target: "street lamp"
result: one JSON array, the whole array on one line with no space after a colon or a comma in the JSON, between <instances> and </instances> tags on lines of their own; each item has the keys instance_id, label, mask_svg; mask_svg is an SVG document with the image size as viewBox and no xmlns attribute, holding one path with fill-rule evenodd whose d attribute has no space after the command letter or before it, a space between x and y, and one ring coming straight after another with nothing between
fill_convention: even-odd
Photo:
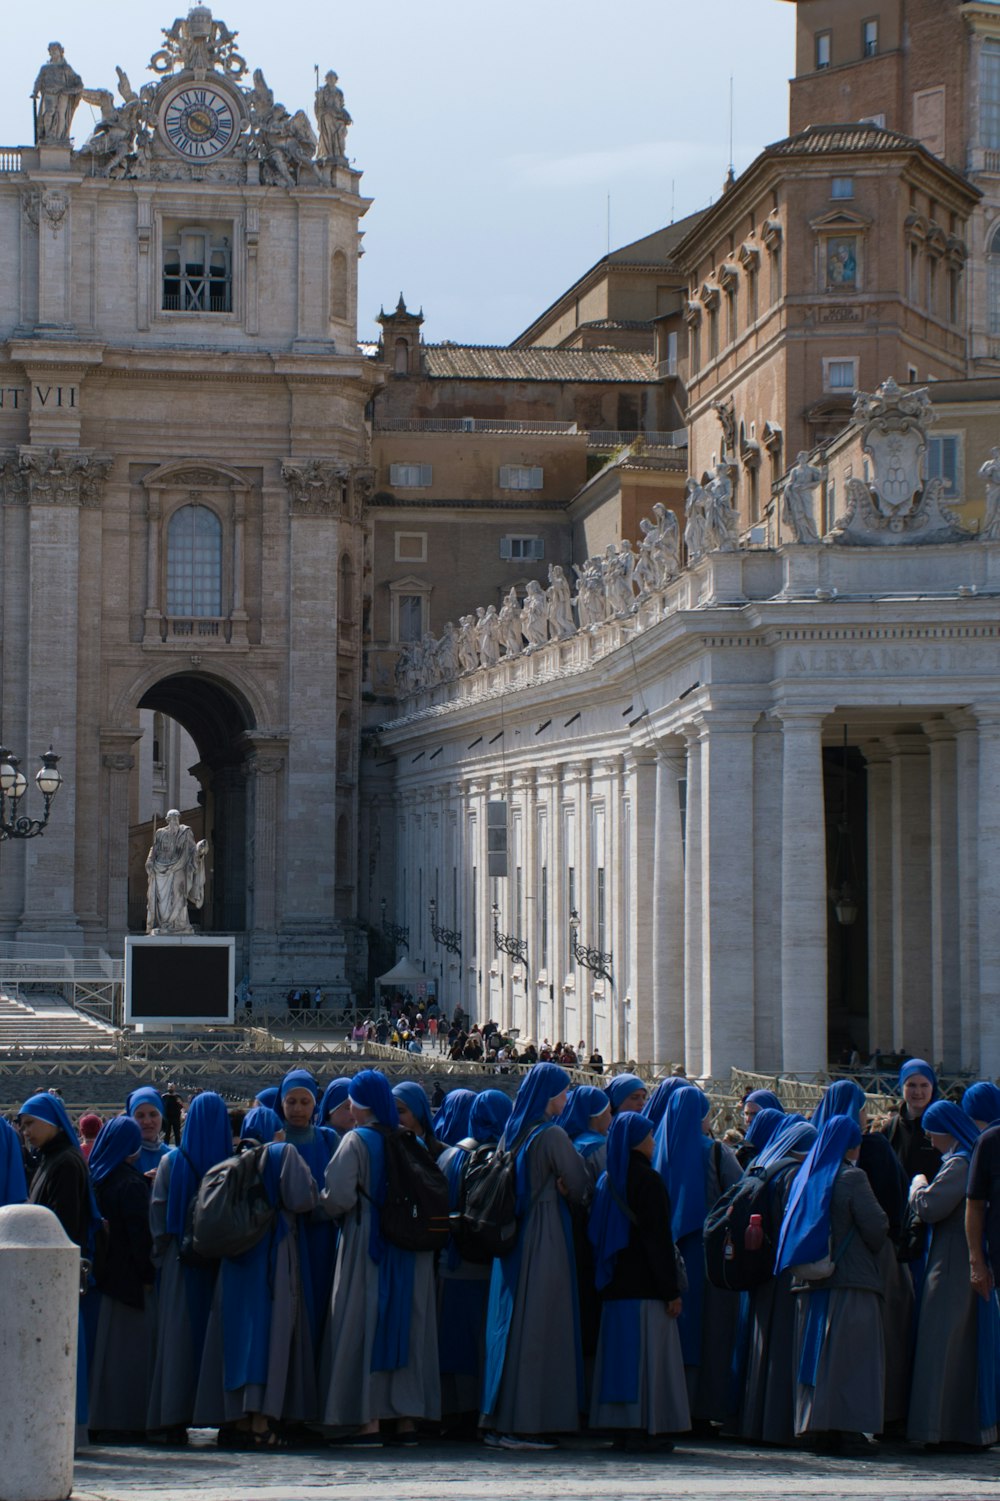
<instances>
[{"instance_id":1,"label":"street lamp","mask_svg":"<svg viewBox=\"0 0 1000 1501\"><path fill-rule=\"evenodd\" d=\"M36 775L35 782L44 799L44 816L40 819L30 817L19 812L21 800L27 790L27 779L19 768L19 759L4 747L0 745L0 841L11 839L27 839L40 835L48 824L52 802L64 780L57 767L59 758L51 748L40 757L42 764Z\"/></svg>"},{"instance_id":2,"label":"street lamp","mask_svg":"<svg viewBox=\"0 0 1000 1501\"><path fill-rule=\"evenodd\" d=\"M388 942L395 947L409 948L409 926L400 926L394 923L387 923L386 918L387 903L385 898L381 899L381 931Z\"/></svg>"},{"instance_id":3,"label":"street lamp","mask_svg":"<svg viewBox=\"0 0 1000 1501\"><path fill-rule=\"evenodd\" d=\"M522 939L510 934L502 933L499 928L500 910L499 903L493 902L492 913L494 925L494 942L497 952L505 953L527 968L528 962L527 939Z\"/></svg>"},{"instance_id":4,"label":"street lamp","mask_svg":"<svg viewBox=\"0 0 1000 1501\"><path fill-rule=\"evenodd\" d=\"M580 943L578 938L580 918L578 913L575 909L570 912L569 932L571 951L576 962L596 975L607 980L609 984L613 984L612 965L612 953L590 948Z\"/></svg>"},{"instance_id":5,"label":"street lamp","mask_svg":"<svg viewBox=\"0 0 1000 1501\"><path fill-rule=\"evenodd\" d=\"M461 957L461 935L459 931L437 926L436 921L437 902L435 898L431 897L429 903L431 932L436 944Z\"/></svg>"}]
</instances>

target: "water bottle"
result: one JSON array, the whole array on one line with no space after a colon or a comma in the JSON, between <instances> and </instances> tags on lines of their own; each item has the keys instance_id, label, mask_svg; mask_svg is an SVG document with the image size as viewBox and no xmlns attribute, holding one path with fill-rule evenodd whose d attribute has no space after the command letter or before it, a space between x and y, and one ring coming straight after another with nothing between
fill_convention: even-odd
<instances>
[{"instance_id":1,"label":"water bottle","mask_svg":"<svg viewBox=\"0 0 1000 1501\"><path fill-rule=\"evenodd\" d=\"M762 1218L760 1214L752 1214L744 1236L744 1246L747 1251L755 1252L762 1249L764 1237Z\"/></svg>"}]
</instances>

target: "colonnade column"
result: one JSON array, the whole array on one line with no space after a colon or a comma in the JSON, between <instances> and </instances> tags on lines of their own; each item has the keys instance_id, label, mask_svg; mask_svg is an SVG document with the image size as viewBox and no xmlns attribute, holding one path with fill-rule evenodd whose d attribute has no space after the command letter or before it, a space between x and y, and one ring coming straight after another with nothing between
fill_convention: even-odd
<instances>
[{"instance_id":1,"label":"colonnade column","mask_svg":"<svg viewBox=\"0 0 1000 1501\"><path fill-rule=\"evenodd\" d=\"M524 856L523 877L524 910L521 916L520 935L527 940L527 962L524 966L524 1017L517 1019L527 1035L537 1039L538 1001L536 977L539 965L538 937L539 867L537 844L537 793L536 776L533 770L525 770L519 774L523 791L522 816L522 832Z\"/></svg>"},{"instance_id":2,"label":"colonnade column","mask_svg":"<svg viewBox=\"0 0 1000 1501\"><path fill-rule=\"evenodd\" d=\"M702 994L702 844L701 821L702 748L701 726L684 727L687 746L687 779L685 821L684 890L684 1009L685 1069L690 1076L697 1077L703 1074Z\"/></svg>"},{"instance_id":3,"label":"colonnade column","mask_svg":"<svg viewBox=\"0 0 1000 1501\"><path fill-rule=\"evenodd\" d=\"M867 815L867 911L869 1016L868 1049L891 1050L893 1034L893 945L892 916L893 894L891 760L888 750L880 740L861 746L866 763Z\"/></svg>"},{"instance_id":4,"label":"colonnade column","mask_svg":"<svg viewBox=\"0 0 1000 1501\"><path fill-rule=\"evenodd\" d=\"M950 717L956 732L956 749L958 880L958 958L960 1006L960 1059L962 1068L974 1068L979 1055L980 1045L978 1011L971 1001L979 992L979 963L978 940L979 918L978 849L978 725L974 715L962 709Z\"/></svg>"},{"instance_id":5,"label":"colonnade column","mask_svg":"<svg viewBox=\"0 0 1000 1501\"><path fill-rule=\"evenodd\" d=\"M978 875L979 1025L980 1045L978 1068L983 1077L993 1077L1000 1073L1000 880L1000 704L974 705L978 726Z\"/></svg>"},{"instance_id":6,"label":"colonnade column","mask_svg":"<svg viewBox=\"0 0 1000 1501\"><path fill-rule=\"evenodd\" d=\"M923 725L930 751L930 893L931 915L931 1012L932 1060L943 1061L949 1069L960 1066L961 1049L960 1028L961 1000L959 965L959 925L957 793L957 749L954 727L945 721L935 720Z\"/></svg>"},{"instance_id":7,"label":"colonnade column","mask_svg":"<svg viewBox=\"0 0 1000 1501\"><path fill-rule=\"evenodd\" d=\"M892 830L893 1048L921 1056L933 1052L931 1013L931 902L929 805L930 801L930 763L927 740L921 735L896 735L885 740L891 755Z\"/></svg>"},{"instance_id":8,"label":"colonnade column","mask_svg":"<svg viewBox=\"0 0 1000 1501\"><path fill-rule=\"evenodd\" d=\"M130 775L135 763L130 747L137 737L128 735L127 744L111 745L102 752L102 763L105 773L107 817L106 862L106 917L109 945L122 944L128 931L128 843Z\"/></svg>"},{"instance_id":9,"label":"colonnade column","mask_svg":"<svg viewBox=\"0 0 1000 1501\"><path fill-rule=\"evenodd\" d=\"M754 726L759 711L709 709L703 716L701 802L702 944L702 1072L716 1078L727 1077L731 1066L754 1066L753 919L753 776Z\"/></svg>"},{"instance_id":10,"label":"colonnade column","mask_svg":"<svg viewBox=\"0 0 1000 1501\"><path fill-rule=\"evenodd\" d=\"M250 805L248 822L251 844L246 863L249 893L247 920L253 933L275 931L278 925L277 886L273 874L278 867L277 841L280 827L278 800L280 774L285 767L284 746L263 742L249 756L246 767Z\"/></svg>"},{"instance_id":11,"label":"colonnade column","mask_svg":"<svg viewBox=\"0 0 1000 1501\"><path fill-rule=\"evenodd\" d=\"M680 784L687 775L687 762L683 748L658 750L655 765L655 803L652 899L648 904L652 938L652 1060L657 1064L682 1062L685 1048L685 1002L684 987L685 965L685 870L680 807ZM644 934L644 947L648 942L648 926L637 931ZM637 808L636 839L640 837L639 812ZM637 904L643 898L637 892Z\"/></svg>"},{"instance_id":12,"label":"colonnade column","mask_svg":"<svg viewBox=\"0 0 1000 1501\"><path fill-rule=\"evenodd\" d=\"M826 1068L828 1060L827 1019L827 904L825 811L822 757L823 711L786 705L777 711L783 726L782 788L781 925L782 1069L794 1073L813 1073Z\"/></svg>"}]
</instances>

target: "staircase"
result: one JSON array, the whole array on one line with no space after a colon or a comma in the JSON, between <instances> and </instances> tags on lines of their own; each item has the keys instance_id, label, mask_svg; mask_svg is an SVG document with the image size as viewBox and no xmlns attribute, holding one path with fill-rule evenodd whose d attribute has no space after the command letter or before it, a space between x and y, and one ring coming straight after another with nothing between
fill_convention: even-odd
<instances>
[{"instance_id":1,"label":"staircase","mask_svg":"<svg viewBox=\"0 0 1000 1501\"><path fill-rule=\"evenodd\" d=\"M32 994L29 1001L0 993L0 1051L47 1048L62 1050L82 1048L91 1049L98 1048L114 1056L117 1046L117 1033L115 1029L76 1010L60 998Z\"/></svg>"}]
</instances>

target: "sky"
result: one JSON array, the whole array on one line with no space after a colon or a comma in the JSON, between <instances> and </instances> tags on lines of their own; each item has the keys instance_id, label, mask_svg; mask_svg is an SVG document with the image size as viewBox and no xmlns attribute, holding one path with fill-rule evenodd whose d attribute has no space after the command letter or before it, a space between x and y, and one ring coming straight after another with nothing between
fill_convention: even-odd
<instances>
[{"instance_id":1,"label":"sky","mask_svg":"<svg viewBox=\"0 0 1000 1501\"><path fill-rule=\"evenodd\" d=\"M238 48L290 110L313 107L314 65L337 70L353 124L347 154L363 173L362 192L374 202L362 222L365 252L359 270L359 338L377 338L376 314L404 294L409 307L424 307L426 340L508 344L609 248L622 245L707 205L720 191L730 159L730 77L732 81L733 161L741 172L764 146L787 134L788 80L794 68L794 5L774 0L641 0L621 9L605 0L366 0L217 0L213 13L240 32ZM117 63L138 89L165 27L187 8L175 0L46 0L43 5L18 7L17 22L5 28L4 89L0 102L0 146L32 141L30 90L50 40L59 40L87 88L114 86ZM73 125L77 144L86 138L96 111L81 103Z\"/></svg>"}]
</instances>

